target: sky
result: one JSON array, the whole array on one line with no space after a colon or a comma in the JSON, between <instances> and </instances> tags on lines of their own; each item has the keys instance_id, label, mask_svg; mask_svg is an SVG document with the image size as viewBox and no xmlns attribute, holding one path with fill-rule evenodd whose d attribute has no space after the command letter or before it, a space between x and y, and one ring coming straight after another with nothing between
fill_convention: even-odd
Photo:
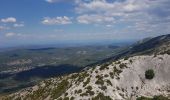
<instances>
[{"instance_id":1,"label":"sky","mask_svg":"<svg viewBox=\"0 0 170 100\"><path fill-rule=\"evenodd\" d=\"M37 44L42 44L61 43L66 42L71 43L75 42L104 41L108 40L111 41L137 40L143 38L156 36L164 34L169 34L170 30L170 0L0 0L0 47L4 47L20 45Z\"/></svg>"}]
</instances>

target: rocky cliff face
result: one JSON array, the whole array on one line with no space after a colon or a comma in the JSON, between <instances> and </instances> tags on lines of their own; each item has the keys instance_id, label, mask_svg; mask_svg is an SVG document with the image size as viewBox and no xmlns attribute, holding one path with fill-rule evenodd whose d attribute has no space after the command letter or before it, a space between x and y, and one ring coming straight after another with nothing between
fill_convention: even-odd
<instances>
[{"instance_id":1,"label":"rocky cliff face","mask_svg":"<svg viewBox=\"0 0 170 100\"><path fill-rule=\"evenodd\" d=\"M76 73L68 75L58 78L54 78L41 82L40 84L22 91L16 93L9 96L9 98L15 99L32 100L51 100L55 99L60 100L101 100L128 100L126 99L132 100L136 100L136 98L141 96L152 97L155 95L163 95L167 97L170 96L170 55L166 54L162 54L164 55L160 55L154 56L155 55L145 56L137 56L131 57L127 59L121 59L117 61L114 61L110 63L106 63L99 66L97 66L93 68L87 69L79 73ZM145 76L145 71L149 69L153 69L155 74L154 78L152 79L146 79Z\"/></svg>"}]
</instances>

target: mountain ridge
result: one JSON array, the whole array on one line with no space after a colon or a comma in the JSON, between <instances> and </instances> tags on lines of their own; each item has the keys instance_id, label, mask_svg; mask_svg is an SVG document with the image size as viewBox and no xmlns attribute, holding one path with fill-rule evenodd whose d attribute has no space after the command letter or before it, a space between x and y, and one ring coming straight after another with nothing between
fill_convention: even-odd
<instances>
[{"instance_id":1,"label":"mountain ridge","mask_svg":"<svg viewBox=\"0 0 170 100\"><path fill-rule=\"evenodd\" d=\"M87 68L80 72L67 75L42 81L41 83L30 88L28 88L7 96L4 100L25 100L23 99L30 100L87 100L143 100L151 100L156 95L157 98L167 98L165 99L157 99L160 100L170 100L170 77L169 79L170 73L170 54L169 56L170 48L170 35L164 35L162 36L156 37L140 43L131 48L122 54L118 59L112 58L107 61L103 63L98 64L91 68ZM153 69L155 76L151 79L147 79L145 75L146 71L150 69ZM141 52L140 48L144 48ZM136 52L132 51L136 49ZM143 97L145 99L140 99Z\"/></svg>"}]
</instances>

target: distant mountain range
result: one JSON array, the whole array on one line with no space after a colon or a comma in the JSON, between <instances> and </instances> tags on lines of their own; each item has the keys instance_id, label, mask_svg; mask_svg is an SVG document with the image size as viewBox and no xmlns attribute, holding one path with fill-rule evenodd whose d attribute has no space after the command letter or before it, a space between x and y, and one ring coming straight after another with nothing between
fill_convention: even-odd
<instances>
[{"instance_id":1,"label":"distant mountain range","mask_svg":"<svg viewBox=\"0 0 170 100\"><path fill-rule=\"evenodd\" d=\"M166 35L162 35L157 37L151 38L146 38L137 42L132 45L131 45L116 55L113 56L108 58L101 61L101 63L108 62L109 60L113 61L111 60L116 60L122 58L138 55L146 55L159 54L163 54L165 53L170 54L170 50L169 52L170 46L170 34Z\"/></svg>"}]
</instances>

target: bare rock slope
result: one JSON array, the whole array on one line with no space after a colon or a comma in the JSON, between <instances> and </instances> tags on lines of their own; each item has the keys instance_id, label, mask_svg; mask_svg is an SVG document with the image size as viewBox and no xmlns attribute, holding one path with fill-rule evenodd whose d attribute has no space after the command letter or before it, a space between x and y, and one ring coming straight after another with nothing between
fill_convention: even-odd
<instances>
[{"instance_id":1,"label":"bare rock slope","mask_svg":"<svg viewBox=\"0 0 170 100\"><path fill-rule=\"evenodd\" d=\"M93 68L87 69L79 73L76 73L65 76L58 78L52 78L48 80L46 80L35 86L31 88L29 88L8 96L8 99L14 99L19 100L17 99L26 100L55 100L53 99L62 100L128 100L126 99L132 100L136 100L137 97L143 96L148 97L152 97L155 95L163 95L169 98L170 94L170 55L166 54L162 54L164 55L160 55L154 56L155 55L145 56L137 56L131 57L127 59L121 59L117 61L114 61L110 63L106 63L99 66L97 66ZM145 71L149 69L153 69L155 74L154 78L152 79L146 79L145 76Z\"/></svg>"}]
</instances>

